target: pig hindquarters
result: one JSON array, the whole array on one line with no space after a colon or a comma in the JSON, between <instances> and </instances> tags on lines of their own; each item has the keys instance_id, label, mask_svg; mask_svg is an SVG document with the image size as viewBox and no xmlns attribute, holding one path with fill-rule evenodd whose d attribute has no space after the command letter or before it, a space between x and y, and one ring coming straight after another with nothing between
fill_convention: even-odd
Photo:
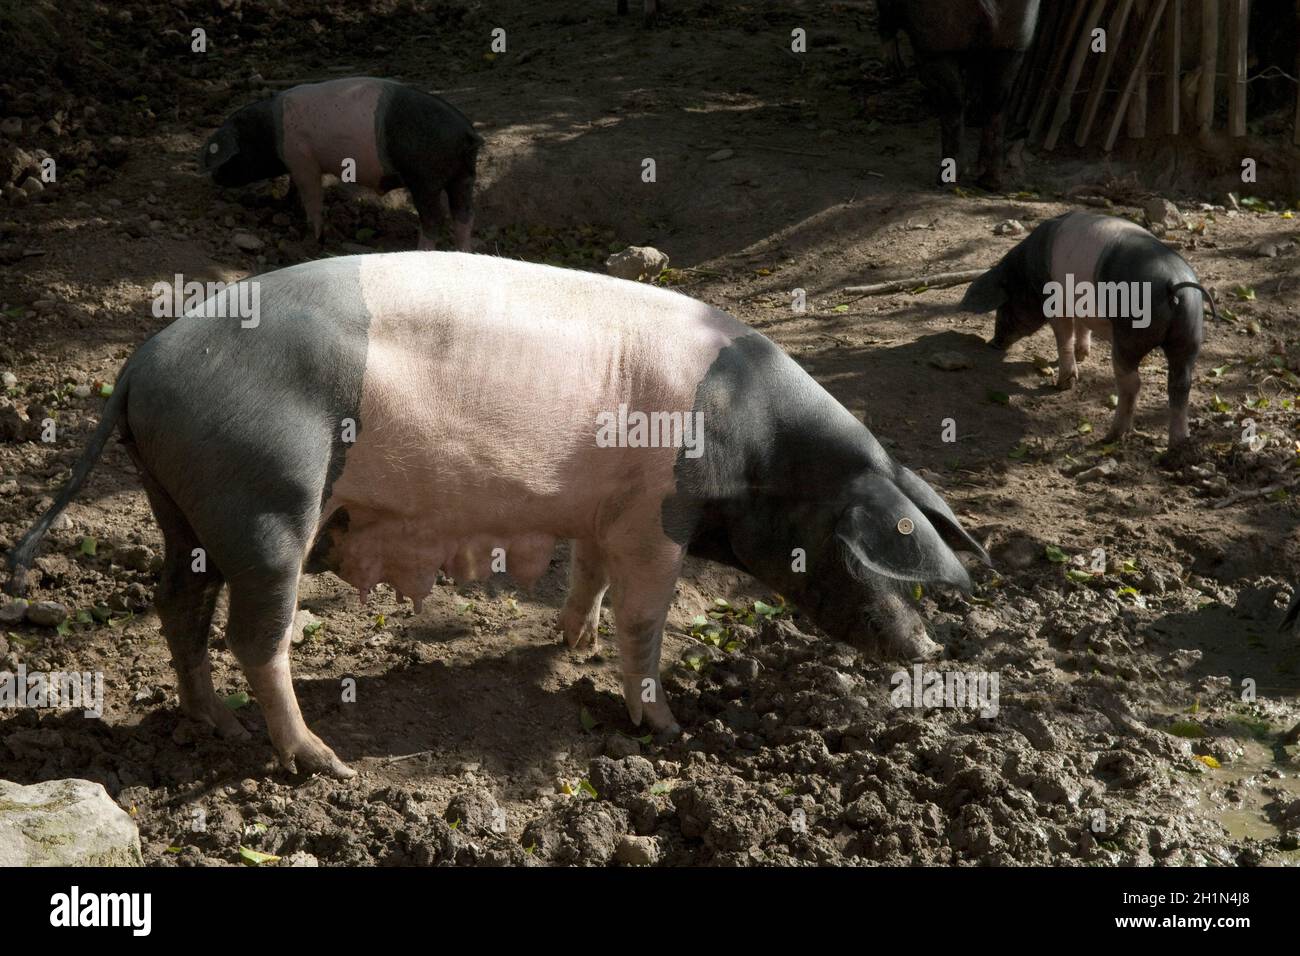
<instances>
[{"instance_id":1,"label":"pig hindquarters","mask_svg":"<svg viewBox=\"0 0 1300 956\"><path fill-rule=\"evenodd\" d=\"M891 459L870 433L773 343L716 309L669 291L594 275L484 256L415 252L320 260L245 281L261 284L258 324L189 313L143 344L128 361L73 480L10 556L18 585L42 533L76 491L117 423L138 466L167 545L157 604L187 714L233 736L245 730L214 693L209 670L208 631L218 590L229 586L228 641L262 706L275 749L286 767L345 775L351 772L302 720L290 680L288 653L300 573L332 570L365 594L382 580L420 602L441 567L462 580L504 569L525 586L546 571L556 538L573 539L572 586L559 620L571 646L596 643L601 601L611 587L625 697L632 720L666 731L676 726L658 677L661 633L687 551L742 567L790 597L836 637L855 637L870 626L880 652L913 658L935 651L902 582L925 581L970 586L954 547L987 558L931 487ZM637 428L642 413L667 413L658 427Z\"/></svg>"},{"instance_id":2,"label":"pig hindquarters","mask_svg":"<svg viewBox=\"0 0 1300 956\"><path fill-rule=\"evenodd\" d=\"M1130 431L1141 382L1138 367L1144 356L1160 346L1168 362L1169 440L1171 450L1189 440L1188 405L1194 364L1203 340L1202 302L1215 306L1186 261L1140 226L1119 217L1073 212L1045 221L969 288L960 308L973 312L998 311L991 345L1002 350L1048 323L1052 327L1058 347L1058 388L1071 388L1078 379L1077 364L1089 354L1093 331L1112 341L1112 361L1119 399L1114 421L1103 441L1112 443ZM1118 303L1123 314L1099 315Z\"/></svg>"},{"instance_id":3,"label":"pig hindquarters","mask_svg":"<svg viewBox=\"0 0 1300 956\"><path fill-rule=\"evenodd\" d=\"M878 0L879 26L887 60L898 70L903 65L897 34L905 31L916 54L919 77L926 88L941 125L941 161L951 159L957 163L959 177L963 176L961 158L968 89L973 89L984 120L980 149L978 184L991 190L1001 190L1005 166L1004 140L1006 107L1025 52L1031 46L1038 20L1040 0ZM947 185L940 173L940 185Z\"/></svg>"},{"instance_id":4,"label":"pig hindquarters","mask_svg":"<svg viewBox=\"0 0 1300 956\"><path fill-rule=\"evenodd\" d=\"M454 239L458 248L468 250L473 222L472 201L477 153L482 141L463 114L440 98L392 81L370 78L349 78L295 87L237 112L204 144L199 166L222 186L239 186L288 173L318 241L323 231L323 174L331 174L381 194L405 185L420 217L420 249L432 248L442 219L444 200L451 214Z\"/></svg>"}]
</instances>

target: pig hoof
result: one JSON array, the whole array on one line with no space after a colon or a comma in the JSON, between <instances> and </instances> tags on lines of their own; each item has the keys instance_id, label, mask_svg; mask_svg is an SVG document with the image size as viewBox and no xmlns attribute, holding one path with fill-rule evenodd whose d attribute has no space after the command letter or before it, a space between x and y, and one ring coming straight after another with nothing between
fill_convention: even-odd
<instances>
[{"instance_id":1,"label":"pig hoof","mask_svg":"<svg viewBox=\"0 0 1300 956\"><path fill-rule=\"evenodd\" d=\"M1187 438L1179 442L1173 443L1157 460L1157 464L1162 467L1169 468L1179 468L1198 462L1201 458L1201 450L1195 443Z\"/></svg>"},{"instance_id":2,"label":"pig hoof","mask_svg":"<svg viewBox=\"0 0 1300 956\"><path fill-rule=\"evenodd\" d=\"M628 678L624 677L625 701L631 722L638 727L644 722L657 734L663 734L669 737L675 737L681 733L681 728L675 719L667 703L663 698L663 690L658 680L654 681L654 689L657 693L656 699L649 701L643 700L644 692L643 681L639 678Z\"/></svg>"},{"instance_id":3,"label":"pig hoof","mask_svg":"<svg viewBox=\"0 0 1300 956\"><path fill-rule=\"evenodd\" d=\"M599 616L582 615L566 610L560 614L559 624L566 643L570 649L577 650L587 647L595 649L598 643Z\"/></svg>"},{"instance_id":4,"label":"pig hoof","mask_svg":"<svg viewBox=\"0 0 1300 956\"><path fill-rule=\"evenodd\" d=\"M1056 385L1057 389L1063 391L1071 389L1078 382L1078 377L1077 372L1075 373L1063 376L1058 373L1058 377Z\"/></svg>"},{"instance_id":5,"label":"pig hoof","mask_svg":"<svg viewBox=\"0 0 1300 956\"><path fill-rule=\"evenodd\" d=\"M235 740L247 738L249 734L233 711L226 707L214 696L208 707L182 706L181 710L187 717L212 731L222 739Z\"/></svg>"},{"instance_id":6,"label":"pig hoof","mask_svg":"<svg viewBox=\"0 0 1300 956\"><path fill-rule=\"evenodd\" d=\"M339 779L348 779L356 776L356 771L342 762L326 744L313 734L309 733L306 739L279 755L281 764L289 773L308 775L317 773Z\"/></svg>"}]
</instances>

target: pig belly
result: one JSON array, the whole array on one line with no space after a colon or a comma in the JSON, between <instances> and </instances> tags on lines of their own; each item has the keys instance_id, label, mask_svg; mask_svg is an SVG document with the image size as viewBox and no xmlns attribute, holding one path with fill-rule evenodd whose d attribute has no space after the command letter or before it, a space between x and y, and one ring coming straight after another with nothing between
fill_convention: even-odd
<instances>
[{"instance_id":1,"label":"pig belly","mask_svg":"<svg viewBox=\"0 0 1300 956\"><path fill-rule=\"evenodd\" d=\"M1127 220L1116 217L1094 217L1086 216L1067 216L1057 228L1053 241L1050 258L1051 280L1065 283L1067 274L1073 274L1076 285L1082 282L1094 283L1098 281L1097 266L1108 246L1128 235L1146 234L1146 230Z\"/></svg>"},{"instance_id":2,"label":"pig belly","mask_svg":"<svg viewBox=\"0 0 1300 956\"><path fill-rule=\"evenodd\" d=\"M296 163L311 162L324 173L342 177L344 160L354 160L357 185L377 190L385 175L376 140L376 115L382 90L381 84L375 81L349 79L297 87L282 96L282 158L292 170Z\"/></svg>"},{"instance_id":3,"label":"pig belly","mask_svg":"<svg viewBox=\"0 0 1300 956\"><path fill-rule=\"evenodd\" d=\"M664 536L660 515L663 500L675 491L678 447L599 447L596 442L598 415L627 410L691 413L697 387L720 350L748 329L721 313L674 293L584 273L557 270L486 256L439 254L435 269L427 253L365 256L360 277L370 322L358 431L322 514L323 524L340 508L347 510L347 529L335 550L340 575L362 591L386 580L410 596L427 594L440 567L457 577L480 577L492 572L494 548L504 551L506 572L525 583L545 571L556 538L607 540L622 535L619 545L635 548L648 536Z\"/></svg>"}]
</instances>

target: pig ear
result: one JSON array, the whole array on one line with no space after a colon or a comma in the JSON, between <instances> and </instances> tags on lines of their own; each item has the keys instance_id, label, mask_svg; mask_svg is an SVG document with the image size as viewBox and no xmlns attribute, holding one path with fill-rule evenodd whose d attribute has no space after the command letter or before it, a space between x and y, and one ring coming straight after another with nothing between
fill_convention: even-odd
<instances>
[{"instance_id":1,"label":"pig ear","mask_svg":"<svg viewBox=\"0 0 1300 956\"><path fill-rule=\"evenodd\" d=\"M965 551L975 555L987 566L992 566L991 560L984 547L962 528L956 516L931 486L906 467L898 466L894 480L896 485L917 505L949 547L957 551Z\"/></svg>"},{"instance_id":2,"label":"pig ear","mask_svg":"<svg viewBox=\"0 0 1300 956\"><path fill-rule=\"evenodd\" d=\"M922 510L896 485L883 476L873 475L858 486L855 503L846 510L835 532L851 563L859 565L865 571L896 580L944 583L968 591L971 583L966 570Z\"/></svg>"},{"instance_id":3,"label":"pig ear","mask_svg":"<svg viewBox=\"0 0 1300 956\"><path fill-rule=\"evenodd\" d=\"M995 310L1007 302L1009 297L1000 265L984 273L970 285L959 307L961 311L967 312L984 313Z\"/></svg>"}]
</instances>

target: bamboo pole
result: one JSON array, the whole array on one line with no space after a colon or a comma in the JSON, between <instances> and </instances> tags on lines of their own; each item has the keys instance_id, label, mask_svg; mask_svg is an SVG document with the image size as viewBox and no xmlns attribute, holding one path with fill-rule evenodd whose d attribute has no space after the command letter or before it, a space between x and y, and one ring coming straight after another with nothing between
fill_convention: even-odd
<instances>
[{"instance_id":1,"label":"bamboo pole","mask_svg":"<svg viewBox=\"0 0 1300 956\"><path fill-rule=\"evenodd\" d=\"M1077 146L1084 146L1090 133L1102 100L1106 93L1106 86L1113 66L1120 53L1123 35L1135 0L1119 0L1119 5L1111 19L1107 37L1106 51L1103 55L1093 76L1092 85L1081 120L1076 131L1075 142Z\"/></svg>"},{"instance_id":2,"label":"bamboo pole","mask_svg":"<svg viewBox=\"0 0 1300 956\"><path fill-rule=\"evenodd\" d=\"M1144 74L1146 61L1151 51L1156 32L1160 25L1167 0L1157 0L1156 8L1147 23L1139 47L1137 60L1122 93L1113 117L1104 147L1105 152L1111 151L1118 136L1119 128L1138 81Z\"/></svg>"},{"instance_id":3,"label":"bamboo pole","mask_svg":"<svg viewBox=\"0 0 1300 956\"><path fill-rule=\"evenodd\" d=\"M1127 126L1127 134L1130 139L1142 139L1146 137L1149 100L1149 91L1147 58L1139 56L1136 66L1140 73L1126 114ZM1141 22L1145 24L1149 22L1147 18L1151 17L1158 21L1160 15L1153 10L1148 0L1138 0L1136 12Z\"/></svg>"},{"instance_id":4,"label":"bamboo pole","mask_svg":"<svg viewBox=\"0 0 1300 956\"><path fill-rule=\"evenodd\" d=\"M1041 47L1053 42L1055 51L1043 80L1039 99L1029 126L1031 140L1037 140L1043 131L1052 101L1050 94L1065 67L1070 49L1070 39L1075 35L1090 0L1075 0L1066 28L1063 33L1043 34L1039 41Z\"/></svg>"},{"instance_id":5,"label":"bamboo pole","mask_svg":"<svg viewBox=\"0 0 1300 956\"><path fill-rule=\"evenodd\" d=\"M1178 135L1181 128L1181 101L1180 97L1182 37L1182 8L1183 0L1171 0L1165 34L1164 67L1166 73L1165 84L1165 103L1166 121L1165 128L1170 135Z\"/></svg>"},{"instance_id":6,"label":"bamboo pole","mask_svg":"<svg viewBox=\"0 0 1300 956\"><path fill-rule=\"evenodd\" d=\"M1204 135L1211 130L1214 118L1216 73L1217 69L1219 0L1202 0L1202 25L1200 72L1197 106L1198 132Z\"/></svg>"},{"instance_id":7,"label":"bamboo pole","mask_svg":"<svg viewBox=\"0 0 1300 956\"><path fill-rule=\"evenodd\" d=\"M1092 31L1096 28L1108 0L1093 0L1092 6L1085 17L1076 46L1075 53L1068 70L1056 107L1048 133L1043 145L1044 149L1050 151L1054 149L1061 131L1071 112L1071 100L1076 89L1090 49Z\"/></svg>"},{"instance_id":8,"label":"bamboo pole","mask_svg":"<svg viewBox=\"0 0 1300 956\"><path fill-rule=\"evenodd\" d=\"M1249 0L1229 0L1227 44L1228 75L1229 134L1233 137L1245 137L1247 130L1247 52L1249 25Z\"/></svg>"}]
</instances>

